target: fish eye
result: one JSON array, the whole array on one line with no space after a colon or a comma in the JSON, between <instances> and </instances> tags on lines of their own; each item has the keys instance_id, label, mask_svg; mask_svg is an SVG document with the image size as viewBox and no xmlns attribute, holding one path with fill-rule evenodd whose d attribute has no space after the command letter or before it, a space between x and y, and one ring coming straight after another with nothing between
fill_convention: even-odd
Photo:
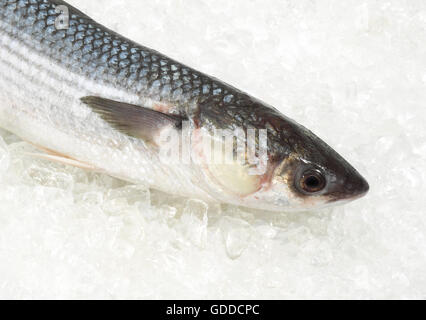
<instances>
[{"instance_id":1,"label":"fish eye","mask_svg":"<svg viewBox=\"0 0 426 320\"><path fill-rule=\"evenodd\" d=\"M298 189L304 193L311 194L316 193L321 191L325 188L326 184L326 180L323 174L318 170L312 169L308 169L310 170L305 171L301 176L298 183L297 182Z\"/></svg>"}]
</instances>

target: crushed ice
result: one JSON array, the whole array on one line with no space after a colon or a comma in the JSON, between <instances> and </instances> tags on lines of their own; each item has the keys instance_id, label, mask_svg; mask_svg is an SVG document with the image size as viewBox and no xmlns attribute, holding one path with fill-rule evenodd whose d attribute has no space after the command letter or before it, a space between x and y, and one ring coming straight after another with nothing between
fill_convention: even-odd
<instances>
[{"instance_id":1,"label":"crushed ice","mask_svg":"<svg viewBox=\"0 0 426 320\"><path fill-rule=\"evenodd\" d=\"M426 56L425 38L426 4L423 0L378 2L363 0L317 2L305 1L231 1L188 0L183 4L172 0L148 1L69 1L118 32L237 86L272 104L322 137L353 163L369 180L372 190L367 197L347 206L318 212L276 214L208 204L192 199L182 199L120 181L111 177L24 156L22 151L33 148L5 131L0 131L0 298L426 298L426 219L423 185L426 180L426 116L425 102Z\"/></svg>"}]
</instances>

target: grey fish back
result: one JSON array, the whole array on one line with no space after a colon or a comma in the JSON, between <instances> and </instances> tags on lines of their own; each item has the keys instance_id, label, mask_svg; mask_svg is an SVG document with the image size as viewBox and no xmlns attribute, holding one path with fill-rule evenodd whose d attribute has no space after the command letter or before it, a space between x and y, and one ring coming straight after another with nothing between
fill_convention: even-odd
<instances>
[{"instance_id":1,"label":"grey fish back","mask_svg":"<svg viewBox=\"0 0 426 320\"><path fill-rule=\"evenodd\" d=\"M230 103L239 98L245 100L247 96L236 89L177 62L151 49L147 48L121 36L99 24L75 8L60 0L0 0L0 11L1 25L0 32L5 32L11 35L42 55L47 56L56 61L62 66L87 78L106 83L133 93L151 97L156 100L171 102L180 105L192 102L198 103L203 102L212 97L218 102L224 104ZM59 5L64 5L68 8L69 18L69 26L65 29L59 29L54 25L60 14L56 9Z\"/></svg>"}]
</instances>

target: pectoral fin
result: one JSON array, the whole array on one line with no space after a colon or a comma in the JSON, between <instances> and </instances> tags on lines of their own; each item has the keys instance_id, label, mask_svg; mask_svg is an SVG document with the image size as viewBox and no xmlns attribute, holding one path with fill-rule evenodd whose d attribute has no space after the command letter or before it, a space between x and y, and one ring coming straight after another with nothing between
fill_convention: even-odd
<instances>
[{"instance_id":1,"label":"pectoral fin","mask_svg":"<svg viewBox=\"0 0 426 320\"><path fill-rule=\"evenodd\" d=\"M83 169L92 171L101 172L101 170L90 164L72 158L59 152L42 146L33 142L27 141L28 143L41 150L46 153L28 152L24 151L23 154L28 156L46 160L59 163L76 167Z\"/></svg>"},{"instance_id":2,"label":"pectoral fin","mask_svg":"<svg viewBox=\"0 0 426 320\"><path fill-rule=\"evenodd\" d=\"M99 114L102 118L114 128L125 134L136 138L140 138L147 142L155 141L155 138L162 129L169 127L179 129L182 125L182 117L174 115L167 114L137 105L130 104L94 96L81 97L81 101L90 107L94 111Z\"/></svg>"}]
</instances>

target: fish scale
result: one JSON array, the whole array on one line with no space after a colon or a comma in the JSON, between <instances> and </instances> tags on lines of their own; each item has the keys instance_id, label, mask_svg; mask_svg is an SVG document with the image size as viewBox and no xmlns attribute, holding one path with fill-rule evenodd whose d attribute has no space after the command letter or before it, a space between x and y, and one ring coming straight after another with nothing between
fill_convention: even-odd
<instances>
[{"instance_id":1,"label":"fish scale","mask_svg":"<svg viewBox=\"0 0 426 320\"><path fill-rule=\"evenodd\" d=\"M68 30L57 30L54 23L59 16L54 7L65 3L61 1L38 0L34 1L17 0L17 1L0 1L3 8L0 12L2 21L16 26L11 33L17 38L21 38L21 31L39 43L27 42L30 46L44 55L59 61L71 70L94 80L104 81L135 93L147 95L172 102L188 103L192 101L202 101L213 95L221 99L226 95L225 103L230 103L229 90L219 83L155 51L136 44L101 26L80 12L68 5L70 16Z\"/></svg>"}]
</instances>

